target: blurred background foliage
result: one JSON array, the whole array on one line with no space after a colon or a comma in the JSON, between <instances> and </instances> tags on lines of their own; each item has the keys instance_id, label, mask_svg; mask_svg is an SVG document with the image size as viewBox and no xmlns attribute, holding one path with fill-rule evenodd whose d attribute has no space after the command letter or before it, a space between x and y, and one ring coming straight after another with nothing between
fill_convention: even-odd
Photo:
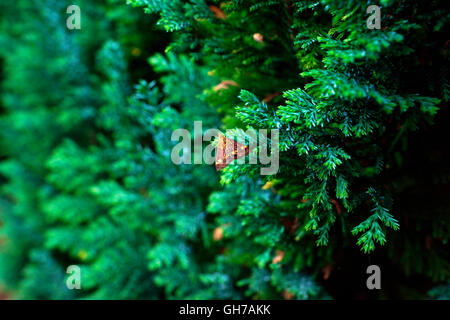
<instances>
[{"instance_id":1,"label":"blurred background foliage","mask_svg":"<svg viewBox=\"0 0 450 320\"><path fill-rule=\"evenodd\" d=\"M236 299L423 298L448 299L450 265L448 260L450 156L445 140L448 117L448 43L445 32L450 17L442 1L405 1L273 0L187 0L78 0L74 2L54 0L0 2L0 297L32 299ZM260 165L229 165L222 173L207 165L175 165L170 161L173 129L185 128L193 132L193 122L202 120L204 129L263 128L280 130L280 172L274 176L259 176ZM371 291L366 289L366 268L375 263L382 269L382 291ZM368 30L366 7L372 3L382 6L382 30ZM67 266L80 265L82 272L82 290L68 290L65 283ZM81 8L81 30L66 29L67 7L74 3Z\"/></svg>"}]
</instances>

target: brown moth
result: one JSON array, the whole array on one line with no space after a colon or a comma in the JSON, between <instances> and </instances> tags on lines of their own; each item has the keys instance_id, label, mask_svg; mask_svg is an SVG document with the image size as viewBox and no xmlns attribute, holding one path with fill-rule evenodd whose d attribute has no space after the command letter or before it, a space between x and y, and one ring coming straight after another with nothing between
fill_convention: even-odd
<instances>
[{"instance_id":1,"label":"brown moth","mask_svg":"<svg viewBox=\"0 0 450 320\"><path fill-rule=\"evenodd\" d=\"M217 171L220 171L233 161L249 154L250 151L248 146L233 140L227 138L219 133L219 142L216 151L216 160L215 162Z\"/></svg>"}]
</instances>

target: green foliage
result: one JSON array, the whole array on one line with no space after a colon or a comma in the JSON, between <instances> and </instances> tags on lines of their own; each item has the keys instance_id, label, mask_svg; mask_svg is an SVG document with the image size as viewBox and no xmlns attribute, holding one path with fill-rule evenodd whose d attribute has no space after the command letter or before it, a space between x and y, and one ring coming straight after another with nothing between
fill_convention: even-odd
<instances>
[{"instance_id":1,"label":"green foliage","mask_svg":"<svg viewBox=\"0 0 450 320\"><path fill-rule=\"evenodd\" d=\"M1 248L0 279L15 296L27 298L61 299L74 298L75 292L66 289L65 280L67 266L89 259L93 263L83 269L89 296L100 298L110 297L125 298L156 297L157 293L151 290L151 278L146 274L145 247L149 243L147 238L126 232L126 225L118 225L101 215L103 208L99 206L91 189L105 172L104 162L111 158L107 150L96 151L89 146L96 143L97 120L105 131L117 126L131 90L127 77L127 64L118 43L106 41L117 30L127 29L126 34L132 30L126 21L115 24L117 29L113 31L114 18L105 21L96 19L113 1L106 3L81 2L82 14L82 31L68 31L65 25L67 2L43 0L36 3L18 1L10 6L5 5L5 28L0 37L8 50L0 54L4 64L1 102L5 111L1 118L1 155L0 172L7 182L2 186L1 217L3 224L0 231L6 245ZM123 6L109 12L134 15L136 11ZM118 36L118 40L125 45L138 45L137 40ZM98 53L97 64L92 57L102 41L105 47ZM111 276L106 270L115 270L114 282L110 282ZM152 38L143 36L136 39L143 42ZM119 240L116 248L109 246ZM104 74L99 76L95 68ZM97 259L91 259L91 255L96 255ZM137 284L145 284L137 289Z\"/></svg>"},{"instance_id":2,"label":"green foliage","mask_svg":"<svg viewBox=\"0 0 450 320\"><path fill-rule=\"evenodd\" d=\"M450 285L448 282L447 284L441 285L436 287L429 291L429 293L428 293L431 298L438 300L449 300L450 298Z\"/></svg>"},{"instance_id":3,"label":"green foliage","mask_svg":"<svg viewBox=\"0 0 450 320\"><path fill-rule=\"evenodd\" d=\"M354 1L235 1L215 5L214 17L208 16L203 2L191 2L184 6L187 23L184 27L170 28L167 0L156 4L143 1L128 1L134 5L143 6L161 14L160 23L168 29L179 31L173 49L191 52L193 56L210 65L220 79L233 79L241 89L238 103L231 97L237 95L235 86L206 94L213 105L218 102L225 115L224 125L227 129L236 125L280 130L280 169L276 177L261 178L254 166L230 166L224 170L221 181L228 186L210 196L209 211L218 215L218 225L227 225L225 236L230 256L240 255L231 253L250 241L261 246L261 258L245 259L246 263L259 261L259 267L266 266L277 250L284 251L283 269L309 266L317 272L340 251L333 238L345 238L345 246L357 245L368 255L379 245L390 245L386 260L401 265L410 273L426 274L435 280L448 278L449 273L446 247L448 232L440 233L430 253L425 244L430 235L423 235L419 247L409 246L399 259L400 246L388 239L399 232L404 241L418 243L418 236L409 225L400 231L401 219L411 221L404 198L412 189L420 190L426 183L410 169L412 165L427 166L430 160L414 161L414 150L407 146L418 130L429 133L429 139L437 133L429 128L438 113L440 103L447 100L447 70L442 27L448 22L439 1L411 3L382 2L383 30L369 30L365 24L367 17L365 10L369 3ZM449 222L442 207L448 208L448 202L442 201L414 218L412 223L426 234ZM274 182L272 192L260 189L264 182ZM286 224L295 226L292 237L283 234L283 229L289 234ZM412 259L414 250L424 251L417 262ZM205 11L201 19L196 19L193 8ZM234 111L239 122L229 121L229 116ZM422 84L419 80L422 74L427 74L427 82ZM445 162L439 162L442 173L447 171ZM189 36L193 38L188 47L182 45ZM410 190L404 188L404 179L409 179ZM315 245L327 247L309 252ZM427 17L436 17L437 26ZM259 249L246 249L246 255Z\"/></svg>"}]
</instances>

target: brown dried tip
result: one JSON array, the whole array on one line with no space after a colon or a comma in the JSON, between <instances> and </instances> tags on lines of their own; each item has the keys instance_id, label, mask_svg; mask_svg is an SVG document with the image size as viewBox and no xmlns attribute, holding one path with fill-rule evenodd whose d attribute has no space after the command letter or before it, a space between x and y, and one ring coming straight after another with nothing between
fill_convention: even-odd
<instances>
[{"instance_id":1,"label":"brown dried tip","mask_svg":"<svg viewBox=\"0 0 450 320\"><path fill-rule=\"evenodd\" d=\"M230 85L232 86L239 87L239 84L232 80L223 80L223 81L214 87L213 89L215 92L220 91L218 90L228 89Z\"/></svg>"},{"instance_id":2,"label":"brown dried tip","mask_svg":"<svg viewBox=\"0 0 450 320\"><path fill-rule=\"evenodd\" d=\"M222 227L217 227L214 231L213 233L213 237L214 241L220 241L223 237L223 229Z\"/></svg>"},{"instance_id":3,"label":"brown dried tip","mask_svg":"<svg viewBox=\"0 0 450 320\"><path fill-rule=\"evenodd\" d=\"M253 34L253 38L256 42L263 43L263 38L264 38L262 34L258 33L254 33L256 34Z\"/></svg>"},{"instance_id":4,"label":"brown dried tip","mask_svg":"<svg viewBox=\"0 0 450 320\"><path fill-rule=\"evenodd\" d=\"M340 204L336 201L338 200L332 199L331 198L331 203L335 206L337 213L340 214L342 213L342 210Z\"/></svg>"},{"instance_id":5,"label":"brown dried tip","mask_svg":"<svg viewBox=\"0 0 450 320\"><path fill-rule=\"evenodd\" d=\"M141 195L146 198L150 198L149 197L148 191L144 188L140 188L139 191L140 195Z\"/></svg>"},{"instance_id":6,"label":"brown dried tip","mask_svg":"<svg viewBox=\"0 0 450 320\"><path fill-rule=\"evenodd\" d=\"M281 250L277 250L276 252L276 256L273 258L272 263L273 264L277 264L277 263L281 262L284 257L285 252Z\"/></svg>"},{"instance_id":7,"label":"brown dried tip","mask_svg":"<svg viewBox=\"0 0 450 320\"><path fill-rule=\"evenodd\" d=\"M427 250L430 250L432 245L432 237L428 235L427 237L426 235L425 242L425 243Z\"/></svg>"},{"instance_id":8,"label":"brown dried tip","mask_svg":"<svg viewBox=\"0 0 450 320\"><path fill-rule=\"evenodd\" d=\"M273 99L281 94L280 92L276 92L271 94L270 94L265 97L262 101L263 102L267 102L265 103L272 101Z\"/></svg>"},{"instance_id":9,"label":"brown dried tip","mask_svg":"<svg viewBox=\"0 0 450 320\"><path fill-rule=\"evenodd\" d=\"M226 19L227 17L227 16L221 9L216 6L212 5L210 5L209 8L214 14L215 18L220 19Z\"/></svg>"},{"instance_id":10,"label":"brown dried tip","mask_svg":"<svg viewBox=\"0 0 450 320\"><path fill-rule=\"evenodd\" d=\"M294 236L295 235L295 231L297 230L299 226L298 221L299 220L298 217L293 220L287 219L289 218L283 218L279 220L283 223L285 230L286 233L287 231L290 235Z\"/></svg>"},{"instance_id":11,"label":"brown dried tip","mask_svg":"<svg viewBox=\"0 0 450 320\"><path fill-rule=\"evenodd\" d=\"M139 56L140 56L141 52L141 50L139 48L135 47L131 50L131 54L136 57Z\"/></svg>"},{"instance_id":12,"label":"brown dried tip","mask_svg":"<svg viewBox=\"0 0 450 320\"><path fill-rule=\"evenodd\" d=\"M331 264L327 264L324 268L322 268L323 275L323 279L326 280L328 279L330 275L333 268L332 268Z\"/></svg>"},{"instance_id":13,"label":"brown dried tip","mask_svg":"<svg viewBox=\"0 0 450 320\"><path fill-rule=\"evenodd\" d=\"M283 290L282 294L284 299L286 300L290 300L294 298L294 294L286 290Z\"/></svg>"}]
</instances>

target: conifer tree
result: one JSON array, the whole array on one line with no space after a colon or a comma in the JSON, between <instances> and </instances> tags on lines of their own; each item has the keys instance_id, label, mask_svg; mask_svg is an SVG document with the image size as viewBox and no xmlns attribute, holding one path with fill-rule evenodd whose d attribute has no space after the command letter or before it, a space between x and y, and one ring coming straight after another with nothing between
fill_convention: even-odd
<instances>
[{"instance_id":1,"label":"conifer tree","mask_svg":"<svg viewBox=\"0 0 450 320\"><path fill-rule=\"evenodd\" d=\"M42 203L46 203L50 190L44 180L45 174L45 162L52 149L66 133L77 131L77 127L84 119L92 115L92 107L89 100L89 87L83 83L83 79L89 81L86 68L81 61L80 52L73 49L73 43L64 30L66 26L62 15L55 14L53 8L62 13L66 11L61 2L53 1L42 2L38 4L25 1L18 1L10 6L4 4L6 12L3 25L7 33L2 33L4 68L4 81L2 87L2 102L5 112L1 119L1 151L8 158L0 164L0 172L8 181L2 188L3 193L7 198L2 203L2 234L6 234L7 247L0 260L0 267L3 279L21 294L37 297L68 298L70 294L59 289L63 288L64 271L54 268L57 263L50 253L42 247L44 230L48 227L47 221L42 217ZM48 286L42 285L34 286L32 278L48 277Z\"/></svg>"},{"instance_id":2,"label":"conifer tree","mask_svg":"<svg viewBox=\"0 0 450 320\"><path fill-rule=\"evenodd\" d=\"M79 236L73 227L95 213L95 208L85 196L80 176L64 176L62 171L57 174L60 180L65 178L65 188L76 187L75 196L71 197L57 189L51 174L52 160L64 146L74 141L86 147L95 141L95 121L100 103L105 99L98 94L104 86L104 95L111 95L126 100L131 91L128 83L124 84L128 69L124 55L115 55L105 66L104 76L99 77L96 65L102 64L103 55L96 63L95 56L100 46L110 38L115 38L130 51L126 58L134 63L139 64L135 46L157 43L152 37L159 34L130 36L137 20L151 26L151 21L125 5L117 7L117 1L100 2L80 1L82 20L81 30L68 30L66 26L66 9L70 3L51 0L43 0L35 2L19 1L2 5L2 31L0 38L2 46L3 74L1 103L4 111L0 118L1 190L0 210L2 247L0 253L0 282L14 297L56 299L73 298L75 292L68 290L65 283L67 265L75 264L86 255L82 249L72 256L68 251L74 238ZM128 292L124 290L119 297L132 298L152 290L143 285L141 292L132 287ZM64 238L57 238L61 228L59 218L71 228L72 233ZM74 157L66 159L75 173L79 164L86 163L88 159L78 159ZM106 45L101 54L108 55L109 49L114 44ZM106 292L103 298L107 296L109 279L102 288ZM142 77L135 70L129 77ZM105 10L110 14L109 19L103 19ZM120 86L113 83L116 77L120 78ZM132 20L118 19L127 15ZM140 281L139 277L130 281Z\"/></svg>"},{"instance_id":3,"label":"conifer tree","mask_svg":"<svg viewBox=\"0 0 450 320\"><path fill-rule=\"evenodd\" d=\"M380 30L368 28L366 9L372 2L348 1L270 1L193 2L129 0L132 4L160 14L159 24L167 30L176 32L175 41L169 48L179 52L190 52L193 57L208 65L221 82L206 94L211 104L219 106L224 115L223 128L242 127L280 129L280 170L276 176L261 177L257 166L227 166L220 178L225 187L210 197L209 212L216 214L216 224L221 227L227 250L225 257L251 270L252 276L239 282L249 288L247 294L265 297L283 296L302 298L314 285L302 286L301 271L323 277L325 286L333 269L357 270L367 267L374 252L385 246L377 258L390 272L403 274L404 278L393 282L388 296L408 284L405 278L414 274L426 277L429 284L448 279L448 203L442 190L446 184L441 177L446 176L448 155L438 143L447 114L443 105L448 102L446 42L444 32L449 18L440 1L408 3L393 1L380 1L382 26ZM349 267L345 260L350 258L356 266ZM354 252L359 247L363 253Z\"/></svg>"}]
</instances>

